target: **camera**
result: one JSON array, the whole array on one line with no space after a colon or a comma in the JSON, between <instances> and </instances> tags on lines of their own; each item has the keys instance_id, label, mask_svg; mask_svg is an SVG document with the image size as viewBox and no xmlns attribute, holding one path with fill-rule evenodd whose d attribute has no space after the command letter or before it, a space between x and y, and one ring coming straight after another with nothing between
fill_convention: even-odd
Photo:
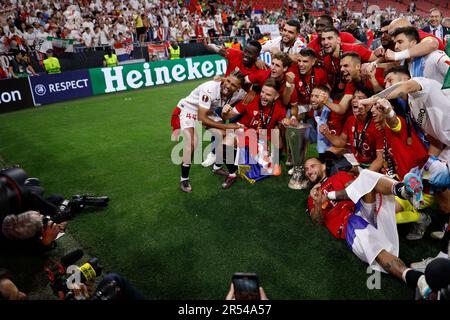
<instances>
[{"instance_id":1,"label":"camera","mask_svg":"<svg viewBox=\"0 0 450 320\"><path fill-rule=\"evenodd\" d=\"M31 190L25 187L25 182L28 178L27 174L24 170L17 166L13 167L0 170L0 216L4 216L10 214L18 214L27 210L30 206Z\"/></svg>"},{"instance_id":2,"label":"camera","mask_svg":"<svg viewBox=\"0 0 450 320\"><path fill-rule=\"evenodd\" d=\"M40 181L35 178L29 178L26 172L18 166L0 170L0 217L12 214L19 214L28 210L38 210L37 205L47 201L39 195L45 191L41 188L36 186ZM52 212L50 216L46 216L43 221L44 227L46 226L49 220L59 223L66 221L72 218L86 206L107 207L109 200L108 196L95 197L87 195L74 195L71 200L65 200L57 206L56 212ZM46 215L50 212L41 212L42 214ZM49 206L43 206L48 208Z\"/></svg>"},{"instance_id":3,"label":"camera","mask_svg":"<svg viewBox=\"0 0 450 320\"><path fill-rule=\"evenodd\" d=\"M43 224L44 228L47 226L49 219L56 223L60 223L71 219L86 206L107 207L109 200L107 196L96 197L85 195L76 195L72 197L72 200L64 200L58 207L57 213L51 216L45 216L43 219Z\"/></svg>"},{"instance_id":4,"label":"camera","mask_svg":"<svg viewBox=\"0 0 450 320\"><path fill-rule=\"evenodd\" d=\"M94 294L91 298L90 300L117 300L122 299L122 290L120 286L117 281L113 280L110 281L102 282L97 288Z\"/></svg>"},{"instance_id":5,"label":"camera","mask_svg":"<svg viewBox=\"0 0 450 320\"><path fill-rule=\"evenodd\" d=\"M259 289L259 281L258 276L254 273L235 273L232 278L232 282L234 287L235 295L235 300L261 300Z\"/></svg>"},{"instance_id":6,"label":"camera","mask_svg":"<svg viewBox=\"0 0 450 320\"><path fill-rule=\"evenodd\" d=\"M98 258L95 257L90 259L76 269L76 273L68 274L68 267L73 265L80 259L81 259L84 253L80 248L71 252L61 258L59 262L51 260L45 265L44 269L50 282L50 285L54 293L61 299L68 300L75 299L75 293L70 289L72 282L78 280L82 283L94 282L97 277L101 275L102 271L102 267L100 266ZM79 274L79 278L77 279L77 273Z\"/></svg>"}]
</instances>

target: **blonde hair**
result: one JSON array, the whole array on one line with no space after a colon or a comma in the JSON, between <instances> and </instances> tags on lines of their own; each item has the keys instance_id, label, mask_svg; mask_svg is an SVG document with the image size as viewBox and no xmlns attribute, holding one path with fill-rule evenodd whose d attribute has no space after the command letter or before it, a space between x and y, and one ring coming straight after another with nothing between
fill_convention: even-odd
<instances>
[{"instance_id":1,"label":"blonde hair","mask_svg":"<svg viewBox=\"0 0 450 320\"><path fill-rule=\"evenodd\" d=\"M9 215L4 218L2 225L2 232L4 236L8 239L13 240L22 240L29 239L36 235L36 233L42 229L43 225L42 218L39 212L33 211L28 211L17 215Z\"/></svg>"}]
</instances>

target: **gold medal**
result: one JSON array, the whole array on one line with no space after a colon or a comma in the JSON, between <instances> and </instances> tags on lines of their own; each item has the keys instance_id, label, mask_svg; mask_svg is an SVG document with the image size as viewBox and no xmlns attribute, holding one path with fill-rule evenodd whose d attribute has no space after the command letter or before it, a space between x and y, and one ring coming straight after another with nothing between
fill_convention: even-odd
<instances>
[{"instance_id":1,"label":"gold medal","mask_svg":"<svg viewBox=\"0 0 450 320\"><path fill-rule=\"evenodd\" d=\"M408 136L410 137L407 137L407 143L408 145L412 145L412 137Z\"/></svg>"}]
</instances>

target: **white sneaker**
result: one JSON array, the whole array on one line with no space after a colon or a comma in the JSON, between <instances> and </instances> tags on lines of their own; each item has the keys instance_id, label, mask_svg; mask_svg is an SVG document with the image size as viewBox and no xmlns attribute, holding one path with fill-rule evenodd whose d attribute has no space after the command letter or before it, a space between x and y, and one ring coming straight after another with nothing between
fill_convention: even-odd
<instances>
[{"instance_id":1,"label":"white sneaker","mask_svg":"<svg viewBox=\"0 0 450 320\"><path fill-rule=\"evenodd\" d=\"M406 235L406 239L409 240L417 240L422 239L424 235L426 230L431 223L432 222L430 216L424 213L421 213L421 216L420 220L412 224L412 226L410 232Z\"/></svg>"},{"instance_id":2,"label":"white sneaker","mask_svg":"<svg viewBox=\"0 0 450 320\"><path fill-rule=\"evenodd\" d=\"M426 267L429 263L435 259L436 258L431 257L427 257L429 258L424 259L421 261L409 264L412 269L423 273L424 272Z\"/></svg>"},{"instance_id":3,"label":"white sneaker","mask_svg":"<svg viewBox=\"0 0 450 320\"><path fill-rule=\"evenodd\" d=\"M203 161L201 165L204 167L208 167L214 164L216 160L216 155L214 153L210 152L209 154L208 152L207 158Z\"/></svg>"},{"instance_id":4,"label":"white sneaker","mask_svg":"<svg viewBox=\"0 0 450 320\"><path fill-rule=\"evenodd\" d=\"M291 175L292 176L294 172L294 167L293 167L288 171L288 175Z\"/></svg>"},{"instance_id":5,"label":"white sneaker","mask_svg":"<svg viewBox=\"0 0 450 320\"><path fill-rule=\"evenodd\" d=\"M448 258L448 255L442 252L438 252L440 253L435 257L429 257L418 262L412 263L410 265L411 268L417 271L424 273L425 271L426 266L432 261L437 258Z\"/></svg>"},{"instance_id":6,"label":"white sneaker","mask_svg":"<svg viewBox=\"0 0 450 320\"><path fill-rule=\"evenodd\" d=\"M443 231L435 231L430 233L430 237L436 240L441 240L444 236L445 232Z\"/></svg>"},{"instance_id":7,"label":"white sneaker","mask_svg":"<svg viewBox=\"0 0 450 320\"><path fill-rule=\"evenodd\" d=\"M448 226L447 222L442 229L442 230L435 231L430 233L431 238L435 239L436 240L441 240L443 238L448 227Z\"/></svg>"}]
</instances>

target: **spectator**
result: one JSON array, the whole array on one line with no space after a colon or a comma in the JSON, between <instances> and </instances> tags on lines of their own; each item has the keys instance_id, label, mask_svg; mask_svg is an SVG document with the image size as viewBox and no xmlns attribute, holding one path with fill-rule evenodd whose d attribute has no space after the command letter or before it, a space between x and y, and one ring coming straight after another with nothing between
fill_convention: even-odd
<instances>
[{"instance_id":1,"label":"spectator","mask_svg":"<svg viewBox=\"0 0 450 320\"><path fill-rule=\"evenodd\" d=\"M36 40L36 34L34 33L34 29L32 26L28 26L24 35L23 36L23 37L28 48L30 50L34 49L34 45Z\"/></svg>"},{"instance_id":2,"label":"spectator","mask_svg":"<svg viewBox=\"0 0 450 320\"><path fill-rule=\"evenodd\" d=\"M141 43L143 43L145 41L145 37L146 29L144 25L143 20L140 14L136 13L134 13L133 16L136 34L137 36L137 40ZM138 1L133 1L136 2Z\"/></svg>"},{"instance_id":3,"label":"spectator","mask_svg":"<svg viewBox=\"0 0 450 320\"><path fill-rule=\"evenodd\" d=\"M429 23L429 25L428 25L422 29L425 32L432 34L436 37L443 41L446 39L446 35L450 34L450 29L446 27L445 27L441 24L442 18L442 13L439 9L435 8L434 8L430 10Z\"/></svg>"},{"instance_id":4,"label":"spectator","mask_svg":"<svg viewBox=\"0 0 450 320\"><path fill-rule=\"evenodd\" d=\"M235 37L233 40L233 42L231 46L231 48L238 50L242 50L242 47L240 43L239 43L237 38Z\"/></svg>"},{"instance_id":5,"label":"spectator","mask_svg":"<svg viewBox=\"0 0 450 320\"><path fill-rule=\"evenodd\" d=\"M37 74L33 68L24 58L24 56L25 52L21 51L16 51L14 55L14 59L10 61L9 72L11 76L11 77L15 78L24 77L28 77L29 73L33 75L37 75Z\"/></svg>"},{"instance_id":6,"label":"spectator","mask_svg":"<svg viewBox=\"0 0 450 320\"><path fill-rule=\"evenodd\" d=\"M93 44L93 40L94 36L90 28L88 27L87 27L83 30L85 30L82 35L82 41L84 45L88 48L92 48Z\"/></svg>"}]
</instances>

